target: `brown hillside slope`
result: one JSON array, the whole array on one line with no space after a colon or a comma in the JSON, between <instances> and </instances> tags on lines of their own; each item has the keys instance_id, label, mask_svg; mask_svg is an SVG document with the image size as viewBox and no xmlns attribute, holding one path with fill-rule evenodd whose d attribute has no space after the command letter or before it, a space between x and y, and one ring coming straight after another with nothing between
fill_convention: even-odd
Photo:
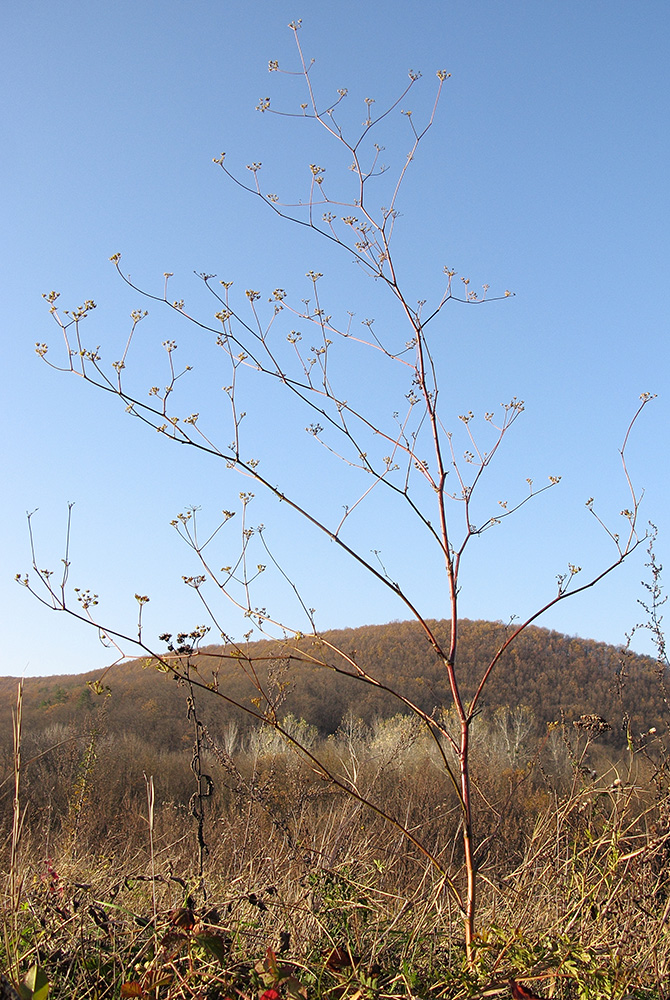
<instances>
[{"instance_id":1,"label":"brown hillside slope","mask_svg":"<svg viewBox=\"0 0 670 1000\"><path fill-rule=\"evenodd\" d=\"M615 647L534 627L528 629L499 663L483 700L484 711L523 704L533 709L539 729L564 714L568 720L586 713L596 713L614 721L621 719L623 706L631 715L635 728L663 727L663 702L655 662L645 657L624 655ZM108 732L134 732L160 748L175 749L191 738L185 711L186 691L168 675L158 673L147 661L133 661L115 666L104 678L112 693L107 697L94 694L87 683L100 678L102 670L85 674L26 679L24 690L24 724L27 730L43 730L55 724L89 727L97 718ZM348 712L368 722L374 717L393 715L403 706L390 695L330 670L289 661L290 649L280 643L253 643L244 649L252 657L262 657L258 673L265 684L269 667L286 686L279 714L290 712L316 725L322 733L334 732ZM375 678L407 696L427 712L450 702L446 675L415 622L396 622L324 633L325 642L338 647ZM506 633L502 623L463 620L460 625L460 667L466 694L471 693L484 667ZM195 659L200 676L207 682L218 669L219 690L250 708L256 691L239 662L223 647L207 647ZM214 731L234 717L245 723L245 717L212 694L203 691L199 696L199 709ZM15 678L0 678L0 732L9 735L17 682ZM326 646L306 637L298 644L301 654L343 664ZM441 638L448 636L449 624L431 623ZM625 658L625 673L622 697L617 679Z\"/></svg>"}]
</instances>

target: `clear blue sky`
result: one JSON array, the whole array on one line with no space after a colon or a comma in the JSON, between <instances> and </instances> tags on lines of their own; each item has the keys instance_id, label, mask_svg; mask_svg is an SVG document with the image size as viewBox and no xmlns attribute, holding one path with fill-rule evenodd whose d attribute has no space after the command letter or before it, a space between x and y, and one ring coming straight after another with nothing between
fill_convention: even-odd
<instances>
[{"instance_id":1,"label":"clear blue sky","mask_svg":"<svg viewBox=\"0 0 670 1000\"><path fill-rule=\"evenodd\" d=\"M527 404L486 487L491 501L520 495L526 477L563 476L559 487L474 544L463 578L461 614L472 619L522 617L553 594L555 576L571 561L593 572L609 558L606 540L583 505L590 495L610 521L628 501L617 452L641 391L659 393L636 428L628 452L634 481L646 490L642 515L660 526L659 557L669 559L668 250L670 134L667 69L670 9L666 1L562 3L425 0L411 12L407 3L315 2L302 9L281 0L247 3L209 0L47 4L40 1L4 11L1 66L3 118L2 332L5 404L1 598L4 632L0 673L29 675L85 671L110 661L93 632L39 606L12 578L31 567L25 512L34 509L39 565L58 569L68 501L74 501L71 584L99 592L101 618L111 627L133 629L136 592L147 594L146 636L194 627L204 614L180 578L197 567L168 522L188 504L199 504L207 524L234 503L245 483L217 463L176 448L126 415L117 401L43 365L33 352L36 340L61 345L40 293L58 289L65 309L92 297L99 307L87 321L87 340L110 362L118 356L139 298L120 282L107 258L119 250L132 277L160 291L163 271L174 272L173 293L210 318L193 269L234 281L233 293L284 286L298 298L308 294L305 271L321 270L330 310L343 317L348 309L391 330L399 318L379 288L317 238L280 224L226 179L211 159L225 149L232 168L262 160L267 190L293 191L310 162L320 162L334 176L342 157L295 121L274 119L253 110L262 96L297 105L297 82L267 72L269 58L290 69L296 61L289 21L302 16L301 41L322 95L347 86L354 120L366 96L389 104L405 85L409 68L424 72L411 101L417 121L430 107L438 68L451 72L434 129L412 165L401 199L395 248L411 298L434 300L444 264L515 298L480 308L449 307L436 327L445 423L457 428L459 412L492 410L515 395ZM259 494L252 520L265 522L269 542L281 553L323 628L381 622L407 616L391 595L348 567L333 548ZM289 409L278 418L274 400L260 391L248 397L250 444L271 472L332 517L347 488L347 470L331 464L304 431L308 418ZM365 551L375 548L427 615L441 618L447 612L442 585L422 541L385 503L373 501L352 524L352 536ZM140 384L152 385L164 362L159 343L174 335L182 362L195 366L187 396L225 445L223 374L213 367L203 339L151 305L134 368ZM644 556L640 551L599 589L563 605L540 624L616 644L638 619ZM347 374L380 414L398 408L385 381L357 368ZM407 122L397 111L381 134L392 169L407 146ZM293 603L269 578L260 602L298 624ZM245 624L223 609L227 629L239 637Z\"/></svg>"}]
</instances>

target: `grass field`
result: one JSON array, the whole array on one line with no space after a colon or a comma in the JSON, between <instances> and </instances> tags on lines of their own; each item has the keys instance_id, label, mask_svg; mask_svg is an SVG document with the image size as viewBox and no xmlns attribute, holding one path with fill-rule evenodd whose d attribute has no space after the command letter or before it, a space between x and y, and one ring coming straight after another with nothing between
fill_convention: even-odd
<instances>
[{"instance_id":1,"label":"grass field","mask_svg":"<svg viewBox=\"0 0 670 1000\"><path fill-rule=\"evenodd\" d=\"M668 996L670 888L667 865L670 839L667 756L654 732L638 739L619 755L599 747L597 725L557 725L540 740L509 742L510 729L495 719L479 724L474 773L477 802L479 893L476 961L468 967L462 947L462 922L443 873L399 831L348 794L324 782L273 731L230 729L216 740L204 728L197 750L161 752L137 739L97 732L24 733L19 753L5 746L2 779L2 969L27 998L232 998L363 1000L369 997L510 997L512 979L540 997L648 998ZM327 740L301 720L289 720L307 744L353 789L397 818L456 884L462 878L458 811L430 740L408 718L396 717L367 727L351 719Z\"/></svg>"}]
</instances>

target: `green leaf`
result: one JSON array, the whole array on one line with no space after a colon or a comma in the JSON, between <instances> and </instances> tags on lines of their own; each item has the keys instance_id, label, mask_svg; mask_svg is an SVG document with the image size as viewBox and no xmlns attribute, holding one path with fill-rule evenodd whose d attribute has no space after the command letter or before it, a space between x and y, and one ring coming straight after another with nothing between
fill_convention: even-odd
<instances>
[{"instance_id":1,"label":"green leaf","mask_svg":"<svg viewBox=\"0 0 670 1000\"><path fill-rule=\"evenodd\" d=\"M306 1000L307 996L307 989L295 976L290 976L283 981L283 985L287 995L292 1000Z\"/></svg>"},{"instance_id":2,"label":"green leaf","mask_svg":"<svg viewBox=\"0 0 670 1000\"><path fill-rule=\"evenodd\" d=\"M194 942L203 947L215 958L223 965L224 964L227 950L227 945L223 938L219 935L209 934L199 934L194 936Z\"/></svg>"},{"instance_id":3,"label":"green leaf","mask_svg":"<svg viewBox=\"0 0 670 1000\"><path fill-rule=\"evenodd\" d=\"M39 966L35 964L30 969L24 978L20 988L20 992L24 1000L47 1000L50 985L47 976Z\"/></svg>"}]
</instances>

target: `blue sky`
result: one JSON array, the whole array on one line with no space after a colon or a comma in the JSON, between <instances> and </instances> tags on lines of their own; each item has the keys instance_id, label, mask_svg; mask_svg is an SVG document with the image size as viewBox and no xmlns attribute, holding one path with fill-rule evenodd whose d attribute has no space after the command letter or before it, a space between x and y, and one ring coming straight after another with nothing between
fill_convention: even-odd
<instances>
[{"instance_id":1,"label":"blue sky","mask_svg":"<svg viewBox=\"0 0 670 1000\"><path fill-rule=\"evenodd\" d=\"M438 68L450 72L435 125L421 147L402 190L394 249L409 298L435 301L446 264L497 294L513 289L515 298L472 308L450 303L433 330L441 373L443 420L458 431L458 413L494 410L515 395L527 404L484 488L489 501L520 496L526 477L562 476L560 486L473 543L462 581L461 613L470 619L522 617L550 598L568 560L596 573L611 551L583 503L591 495L610 524L628 501L617 452L641 392L658 393L637 424L629 447L630 474L645 494L641 516L658 524L660 561L668 552L668 321L667 316L669 119L666 76L670 10L665 2L424 2L410 15L407 3L314 2L304 10L284 2L80 3L14 5L3 14L2 89L4 115L2 268L5 381L3 568L0 584L5 630L0 673L29 675L84 671L110 662L94 631L44 609L14 582L14 574L31 569L25 511L33 510L39 565L56 569L61 558L68 501L74 501L71 584L100 594L100 618L110 629L133 630L137 592L149 595L144 634L190 629L205 619L196 599L180 580L197 566L168 522L189 504L200 505L203 526L234 505L245 483L221 464L174 446L129 417L118 401L40 363L33 346L46 340L55 359L61 344L40 294L56 288L66 309L92 297L99 307L86 321L86 338L110 362L120 355L139 296L123 285L107 258L118 250L134 280L160 292L163 272L174 272L171 290L208 321L213 311L192 271L207 271L231 281L239 305L246 289L286 288L297 299L309 294L306 271L323 272L320 288L333 315L355 314L404 339L399 315L380 287L357 272L348 255L277 219L228 181L211 159L225 149L232 170L262 160L266 190L299 193L310 161L322 164L334 179L344 164L341 152L299 122L256 113L261 96L292 109L302 100L299 79L268 73L268 59L297 67L289 20L302 17L301 41L318 95L348 87L346 119L360 125L366 96L382 108L403 91L409 68L424 72L410 98L416 122L430 111ZM326 542L257 491L252 514L325 628L389 621L407 615L390 594L350 567ZM266 388L248 385L249 447L272 476L331 519L358 485L303 432L307 418ZM151 304L130 376L145 388L163 377L161 341L175 336L179 358L194 368L183 402L200 411L221 444L229 441L221 390L224 374L209 341ZM365 553L374 547L426 615L447 614L443 583L426 542L386 499L373 499L351 522L351 538ZM567 632L619 644L638 619L645 554L640 550L600 587L559 607L540 623ZM342 360L341 378L385 420L405 389L354 354ZM379 129L390 169L397 169L408 146L407 120L397 110ZM292 598L270 574L258 601L300 627ZM226 628L239 638L246 625L230 608L220 611Z\"/></svg>"}]
</instances>

